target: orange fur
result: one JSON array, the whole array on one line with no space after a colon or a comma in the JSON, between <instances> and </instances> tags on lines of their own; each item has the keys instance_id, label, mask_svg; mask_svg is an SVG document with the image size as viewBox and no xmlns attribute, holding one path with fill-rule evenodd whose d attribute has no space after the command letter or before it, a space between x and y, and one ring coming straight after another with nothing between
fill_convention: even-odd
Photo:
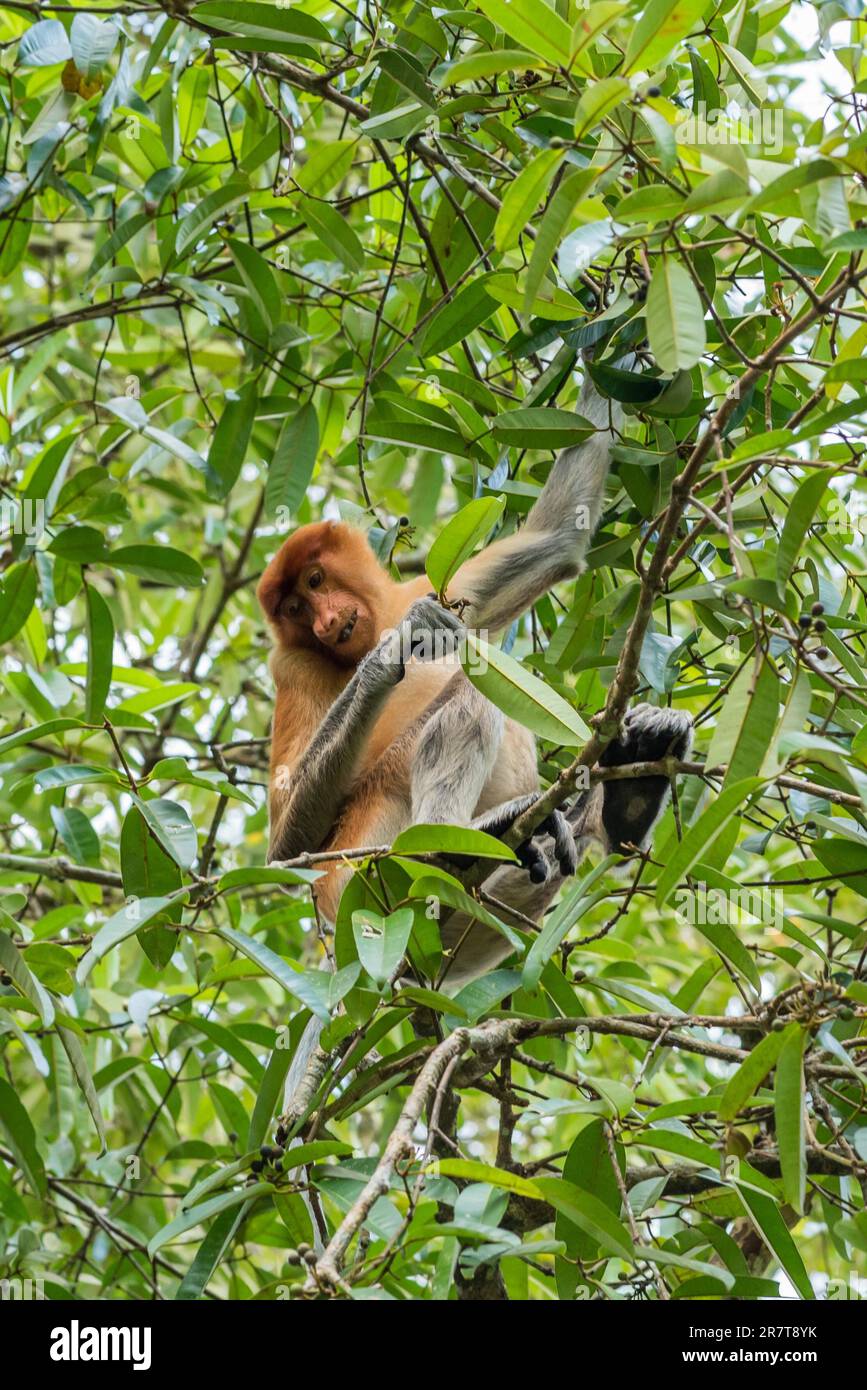
<instances>
[{"instance_id":1,"label":"orange fur","mask_svg":"<svg viewBox=\"0 0 867 1390\"><path fill-rule=\"evenodd\" d=\"M350 680L357 664L387 630L397 626L415 600L431 592L426 575L397 584L377 561L363 533L343 523L322 522L302 527L283 544L268 566L259 584L258 597L276 638L270 664L277 692L272 732L270 806L272 828L279 826L292 772L335 699ZM409 820L410 776L416 740L437 701L460 668L454 660L408 663L403 680L392 690L360 757L353 787L327 843L332 848L388 843ZM353 650L351 662L317 640L308 621L296 621L283 611L307 569L313 564L322 572L321 600L316 594L306 596L310 611L319 613L324 605L355 603L371 616L363 650ZM536 786L535 747L531 734L508 719L498 761L484 789L478 813ZM332 920L348 870L332 864L315 889L321 911Z\"/></svg>"}]
</instances>

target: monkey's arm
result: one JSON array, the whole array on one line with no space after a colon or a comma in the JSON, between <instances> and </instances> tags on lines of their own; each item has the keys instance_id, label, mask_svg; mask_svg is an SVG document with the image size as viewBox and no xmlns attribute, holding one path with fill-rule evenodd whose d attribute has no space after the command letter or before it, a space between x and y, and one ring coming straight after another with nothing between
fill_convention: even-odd
<instances>
[{"instance_id":1,"label":"monkey's arm","mask_svg":"<svg viewBox=\"0 0 867 1390\"><path fill-rule=\"evenodd\" d=\"M419 644L424 651L424 636L443 630L454 638L461 629L459 621L429 598L414 602L399 629L384 635L376 647L361 661L345 689L339 694L291 771L291 781L282 799L277 778L280 772L280 754L276 736L272 756L272 792L269 861L286 859L319 849L330 834L342 806L353 785L365 744L391 690L403 678L405 661Z\"/></svg>"},{"instance_id":2,"label":"monkey's arm","mask_svg":"<svg viewBox=\"0 0 867 1390\"><path fill-rule=\"evenodd\" d=\"M272 768L271 826L268 861L281 860L319 849L333 826L342 803L350 789L365 742L394 682L384 664L368 658L356 671L349 683L334 702L293 769L287 790L281 791L280 777L283 771L279 764Z\"/></svg>"},{"instance_id":3,"label":"monkey's arm","mask_svg":"<svg viewBox=\"0 0 867 1390\"><path fill-rule=\"evenodd\" d=\"M469 600L462 616L468 627L498 629L507 625L558 582L578 574L601 513L613 439L623 416L618 404L600 396L586 373L576 410L595 427L594 433L581 445L561 452L521 531L493 544L462 567L449 586L449 598Z\"/></svg>"}]
</instances>

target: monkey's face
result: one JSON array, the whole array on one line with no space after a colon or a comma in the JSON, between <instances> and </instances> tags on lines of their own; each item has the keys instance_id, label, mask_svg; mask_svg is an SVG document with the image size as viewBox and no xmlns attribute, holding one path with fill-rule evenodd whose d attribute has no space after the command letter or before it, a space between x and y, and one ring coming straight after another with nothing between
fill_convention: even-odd
<instances>
[{"instance_id":1,"label":"monkey's face","mask_svg":"<svg viewBox=\"0 0 867 1390\"><path fill-rule=\"evenodd\" d=\"M258 587L258 598L280 644L289 649L301 647L320 651L342 667L352 668L374 647L383 628L389 624L388 597L394 587L375 557L365 535L344 523L325 521L301 527L281 547L267 567Z\"/></svg>"},{"instance_id":2,"label":"monkey's face","mask_svg":"<svg viewBox=\"0 0 867 1390\"><path fill-rule=\"evenodd\" d=\"M323 561L305 567L292 591L282 602L280 614L292 624L309 633L317 645L323 647L341 665L356 665L373 646L377 636L372 610L364 598L353 590L348 579L335 572Z\"/></svg>"}]
</instances>

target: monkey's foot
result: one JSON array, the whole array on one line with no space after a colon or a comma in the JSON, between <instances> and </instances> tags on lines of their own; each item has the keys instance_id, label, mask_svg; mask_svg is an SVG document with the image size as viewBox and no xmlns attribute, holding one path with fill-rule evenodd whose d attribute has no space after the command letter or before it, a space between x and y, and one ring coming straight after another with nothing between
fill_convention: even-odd
<instances>
[{"instance_id":1,"label":"monkey's foot","mask_svg":"<svg viewBox=\"0 0 867 1390\"><path fill-rule=\"evenodd\" d=\"M692 718L689 713L666 708L659 708L641 702L626 713L620 735L608 745L599 760L600 766L608 767L646 761L656 761L670 755L682 759L690 750L692 739Z\"/></svg>"},{"instance_id":2,"label":"monkey's foot","mask_svg":"<svg viewBox=\"0 0 867 1390\"><path fill-rule=\"evenodd\" d=\"M560 873L564 876L574 875L578 859L573 831L564 813L555 809L536 828L533 835L519 845L515 852L520 863L528 872L531 882L538 884L544 883L549 875L551 864L542 844L543 837L551 837L553 851ZM531 793L503 804L475 820L472 826L501 840L519 817L537 801L539 793Z\"/></svg>"},{"instance_id":3,"label":"monkey's foot","mask_svg":"<svg viewBox=\"0 0 867 1390\"><path fill-rule=\"evenodd\" d=\"M688 755L692 741L692 717L685 712L639 704L626 714L621 735L609 744L600 758L600 766L612 767L659 760L667 756L683 759ZM669 787L667 778L650 776L605 783L602 807L602 823L611 851L627 854L644 843L666 803Z\"/></svg>"}]
</instances>

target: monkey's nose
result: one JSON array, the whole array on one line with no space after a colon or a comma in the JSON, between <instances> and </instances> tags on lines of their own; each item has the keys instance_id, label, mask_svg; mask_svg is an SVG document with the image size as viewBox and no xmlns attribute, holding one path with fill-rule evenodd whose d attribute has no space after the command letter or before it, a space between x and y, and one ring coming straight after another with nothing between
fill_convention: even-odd
<instances>
[{"instance_id":1,"label":"monkey's nose","mask_svg":"<svg viewBox=\"0 0 867 1390\"><path fill-rule=\"evenodd\" d=\"M334 611L328 611L316 617L313 626L313 631L318 640L333 644L339 634L341 623L340 615Z\"/></svg>"}]
</instances>

